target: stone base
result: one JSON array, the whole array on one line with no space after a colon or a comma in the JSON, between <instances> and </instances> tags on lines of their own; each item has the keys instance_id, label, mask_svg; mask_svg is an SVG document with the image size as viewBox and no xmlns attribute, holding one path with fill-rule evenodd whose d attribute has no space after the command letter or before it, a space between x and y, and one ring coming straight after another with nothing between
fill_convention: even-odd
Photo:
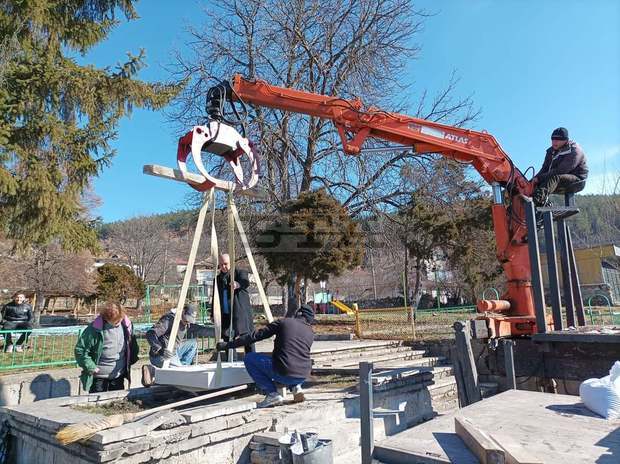
<instances>
[{"instance_id":1,"label":"stone base","mask_svg":"<svg viewBox=\"0 0 620 464\"><path fill-rule=\"evenodd\" d=\"M211 363L179 367L161 368L156 368L155 373L155 383L158 385L165 385L172 386L189 391L203 391L219 389L235 386L254 383L253 379L250 377L245 368L243 362L222 362L219 375L217 372L217 363Z\"/></svg>"}]
</instances>

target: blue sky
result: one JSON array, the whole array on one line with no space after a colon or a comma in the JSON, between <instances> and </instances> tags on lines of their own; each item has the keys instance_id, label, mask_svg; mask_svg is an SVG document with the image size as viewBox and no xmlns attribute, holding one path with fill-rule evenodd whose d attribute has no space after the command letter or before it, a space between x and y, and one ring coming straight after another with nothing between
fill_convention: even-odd
<instances>
[{"instance_id":1,"label":"blue sky","mask_svg":"<svg viewBox=\"0 0 620 464\"><path fill-rule=\"evenodd\" d=\"M420 55L409 67L405 79L413 83L413 91L421 89L438 90L446 84L453 69L461 78L458 91L463 95L473 93L474 102L482 109L482 115L475 127L492 133L522 171L532 164L537 169L540 165L552 130L558 126L567 127L573 139L581 144L587 155L591 173L586 193L597 193L609 186L609 180L620 171L620 0L442 0L419 0L416 5L437 14L427 19L423 32L415 38L422 48ZM141 174L143 164L160 164L174 166L176 162L176 138L163 113L136 110L130 118L122 119L114 145L118 152L113 164L95 182L95 190L104 202L98 211L105 221L113 221L137 215L164 212L183 206L187 186ZM138 76L145 80L166 80L167 74L163 67L171 61L171 51L182 48L185 38L184 24L200 24L203 14L198 0L174 1L150 0L137 3L140 19L123 23L113 31L109 39L92 50L80 61L106 67L124 59L125 53L146 49L148 66Z\"/></svg>"}]
</instances>

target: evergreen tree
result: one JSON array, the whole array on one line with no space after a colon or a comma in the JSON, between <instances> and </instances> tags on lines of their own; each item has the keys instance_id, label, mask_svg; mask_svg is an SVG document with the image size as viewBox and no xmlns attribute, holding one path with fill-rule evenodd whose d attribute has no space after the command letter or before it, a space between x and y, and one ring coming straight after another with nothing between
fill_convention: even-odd
<instances>
[{"instance_id":1,"label":"evergreen tree","mask_svg":"<svg viewBox=\"0 0 620 464\"><path fill-rule=\"evenodd\" d=\"M288 201L278 219L268 225L257 239L258 251L264 255L271 271L280 276L281 284L293 277L295 282L295 294L299 303L301 280L309 280L316 281L325 280L331 275L339 275L344 271L360 265L363 254L363 238L357 223L353 221L344 207L323 189L301 193L297 199Z\"/></svg>"},{"instance_id":2,"label":"evergreen tree","mask_svg":"<svg viewBox=\"0 0 620 464\"><path fill-rule=\"evenodd\" d=\"M144 296L146 289L144 282L128 267L123 265L106 264L97 269L97 297L103 301L115 302L124 304L128 298L135 298L139 300Z\"/></svg>"},{"instance_id":3,"label":"evergreen tree","mask_svg":"<svg viewBox=\"0 0 620 464\"><path fill-rule=\"evenodd\" d=\"M55 238L67 249L95 248L97 241L96 233L81 199L92 180L110 163L114 153L109 143L116 137L115 128L120 118L128 114L133 107L156 109L163 107L176 93L177 87L156 83L144 83L133 78L144 63L144 51L113 69L79 65L74 56L78 53L83 54L106 37L118 22L115 15L120 13L128 19L136 18L132 0L3 0L0 4L0 225L7 236L15 240L24 249L31 245L45 245Z\"/></svg>"}]
</instances>

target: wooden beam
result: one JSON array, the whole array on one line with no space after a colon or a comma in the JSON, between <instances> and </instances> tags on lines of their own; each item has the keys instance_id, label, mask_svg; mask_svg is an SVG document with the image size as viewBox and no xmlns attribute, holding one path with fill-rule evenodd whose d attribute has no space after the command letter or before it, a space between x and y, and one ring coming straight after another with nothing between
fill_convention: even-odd
<instances>
[{"instance_id":1,"label":"wooden beam","mask_svg":"<svg viewBox=\"0 0 620 464\"><path fill-rule=\"evenodd\" d=\"M195 261L203 229L205 219L209 206L210 201L215 201L213 188L209 193L205 193L203 197L203 203L200 209L191 247L186 269L178 300L176 307L176 311L166 349L172 353L176 353L176 339L184 308L186 298L193 273ZM163 361L163 368L169 367L170 361L168 358Z\"/></svg>"},{"instance_id":2,"label":"wooden beam","mask_svg":"<svg viewBox=\"0 0 620 464\"><path fill-rule=\"evenodd\" d=\"M506 464L505 451L488 435L478 428L469 420L461 416L455 416L455 430L457 434L463 441L474 455L479 459L481 464Z\"/></svg>"},{"instance_id":3,"label":"wooden beam","mask_svg":"<svg viewBox=\"0 0 620 464\"><path fill-rule=\"evenodd\" d=\"M143 173L148 175L190 184L200 184L205 181L205 177L200 174L189 172L185 173L177 169L159 165L143 165ZM264 190L256 188L246 190L234 189L235 194L239 194L260 200L267 198L267 194ZM227 191L229 189L222 189L215 187L220 190Z\"/></svg>"}]
</instances>

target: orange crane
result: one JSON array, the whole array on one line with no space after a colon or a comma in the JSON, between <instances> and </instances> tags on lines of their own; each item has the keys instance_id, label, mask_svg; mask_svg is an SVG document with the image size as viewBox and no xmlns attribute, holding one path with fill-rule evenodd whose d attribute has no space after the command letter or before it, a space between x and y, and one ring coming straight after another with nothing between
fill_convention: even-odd
<instances>
[{"instance_id":1,"label":"orange crane","mask_svg":"<svg viewBox=\"0 0 620 464\"><path fill-rule=\"evenodd\" d=\"M224 117L223 104L227 101L244 103L298 113L331 120L338 131L345 153L354 156L360 154L366 141L371 138L392 142L412 149L417 153L436 153L457 161L471 164L492 187L493 195L492 217L495 231L497 256L503 268L507 280L506 291L500 300L482 300L478 302L478 311L485 314L491 338L496 337L533 334L537 332L532 282L532 275L527 240L524 199L532 194L533 186L515 165L493 136L488 133L449 126L405 115L383 111L372 107L365 109L361 99L350 100L275 86L258 79L250 80L236 74L230 82L223 82L209 91L207 109L210 117L224 124L232 124ZM228 157L235 157L234 153L229 152ZM551 324L549 317L545 323Z\"/></svg>"}]
</instances>

